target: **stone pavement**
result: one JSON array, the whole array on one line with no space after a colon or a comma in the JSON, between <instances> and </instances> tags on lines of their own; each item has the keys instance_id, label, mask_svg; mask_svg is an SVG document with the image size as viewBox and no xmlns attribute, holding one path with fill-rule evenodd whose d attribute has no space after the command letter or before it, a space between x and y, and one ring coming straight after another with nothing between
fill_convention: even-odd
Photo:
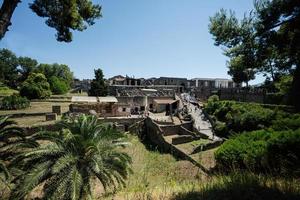
<instances>
[{"instance_id":1,"label":"stone pavement","mask_svg":"<svg viewBox=\"0 0 300 200\"><path fill-rule=\"evenodd\" d=\"M209 138L210 139L215 140L219 140L222 139L216 136L215 136L212 130L212 126L209 120L207 119L206 118L201 108L199 108L190 102L194 102L197 101L187 94L185 94L181 97L183 97L183 100L187 106L188 112L191 116L194 121L194 126L199 132L208 136Z\"/></svg>"}]
</instances>

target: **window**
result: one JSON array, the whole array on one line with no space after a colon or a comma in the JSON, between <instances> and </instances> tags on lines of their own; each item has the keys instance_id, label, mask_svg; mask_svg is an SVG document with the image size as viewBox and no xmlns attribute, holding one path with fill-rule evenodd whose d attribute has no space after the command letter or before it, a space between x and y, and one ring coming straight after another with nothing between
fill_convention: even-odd
<instances>
[{"instance_id":1,"label":"window","mask_svg":"<svg viewBox=\"0 0 300 200\"><path fill-rule=\"evenodd\" d=\"M122 108L122 112L126 112L126 108Z\"/></svg>"}]
</instances>

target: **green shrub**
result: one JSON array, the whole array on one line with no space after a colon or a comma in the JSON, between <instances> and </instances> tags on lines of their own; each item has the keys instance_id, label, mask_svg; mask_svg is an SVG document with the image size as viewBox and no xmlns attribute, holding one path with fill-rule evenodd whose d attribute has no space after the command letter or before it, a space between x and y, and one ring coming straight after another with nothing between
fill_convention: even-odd
<instances>
[{"instance_id":1,"label":"green shrub","mask_svg":"<svg viewBox=\"0 0 300 200\"><path fill-rule=\"evenodd\" d=\"M274 117L276 113L275 111L267 108L263 108L262 106L255 104L246 103L242 104L232 101L209 101L204 110L209 114L214 116L217 121L223 122L222 128L218 125L215 126L215 130L216 134L223 137L227 137L234 133L239 133L245 131L250 131L262 129L270 126ZM224 132L225 128L226 125L227 133Z\"/></svg>"},{"instance_id":2,"label":"green shrub","mask_svg":"<svg viewBox=\"0 0 300 200\"><path fill-rule=\"evenodd\" d=\"M228 132L228 130L226 124L226 123L218 121L216 121L216 123L214 125L214 130L215 134L221 137L223 137L227 136Z\"/></svg>"},{"instance_id":3,"label":"green shrub","mask_svg":"<svg viewBox=\"0 0 300 200\"><path fill-rule=\"evenodd\" d=\"M29 99L44 99L50 96L51 94L50 86L46 79L45 75L44 75L40 73L33 73L28 76L28 77L23 83L20 90L20 95L23 96L27 97Z\"/></svg>"},{"instance_id":4,"label":"green shrub","mask_svg":"<svg viewBox=\"0 0 300 200\"><path fill-rule=\"evenodd\" d=\"M293 131L269 131L263 130L245 133L229 139L216 151L215 156L218 167L223 170L228 171L235 169L248 169L252 171L263 172L268 172L285 175L291 175L300 176L300 129Z\"/></svg>"},{"instance_id":5,"label":"green shrub","mask_svg":"<svg viewBox=\"0 0 300 200\"><path fill-rule=\"evenodd\" d=\"M300 128L300 114L280 114L282 115L278 115L278 117L276 119L272 121L272 126L270 127L274 130L278 130L276 131L283 130L295 130Z\"/></svg>"},{"instance_id":6,"label":"green shrub","mask_svg":"<svg viewBox=\"0 0 300 200\"><path fill-rule=\"evenodd\" d=\"M205 107L204 110L209 114L213 114L213 112L217 109L218 109L219 104L216 102L219 102L219 97L217 95L213 95L209 97L208 102Z\"/></svg>"},{"instance_id":7,"label":"green shrub","mask_svg":"<svg viewBox=\"0 0 300 200\"><path fill-rule=\"evenodd\" d=\"M65 81L54 76L52 76L49 80L50 87L53 94L63 94L67 93L69 88Z\"/></svg>"},{"instance_id":8,"label":"green shrub","mask_svg":"<svg viewBox=\"0 0 300 200\"><path fill-rule=\"evenodd\" d=\"M0 102L0 109L3 110L13 110L22 109L26 108L30 106L30 102L26 97L22 97L18 95L14 94L13 95L4 97Z\"/></svg>"}]
</instances>

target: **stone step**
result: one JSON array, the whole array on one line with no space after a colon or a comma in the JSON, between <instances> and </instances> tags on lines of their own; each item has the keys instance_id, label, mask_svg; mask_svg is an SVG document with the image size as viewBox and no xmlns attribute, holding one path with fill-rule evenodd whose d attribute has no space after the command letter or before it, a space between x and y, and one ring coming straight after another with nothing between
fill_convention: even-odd
<instances>
[{"instance_id":1,"label":"stone step","mask_svg":"<svg viewBox=\"0 0 300 200\"><path fill-rule=\"evenodd\" d=\"M175 145L186 143L190 142L194 140L194 137L190 135L180 135L172 138L172 144Z\"/></svg>"}]
</instances>

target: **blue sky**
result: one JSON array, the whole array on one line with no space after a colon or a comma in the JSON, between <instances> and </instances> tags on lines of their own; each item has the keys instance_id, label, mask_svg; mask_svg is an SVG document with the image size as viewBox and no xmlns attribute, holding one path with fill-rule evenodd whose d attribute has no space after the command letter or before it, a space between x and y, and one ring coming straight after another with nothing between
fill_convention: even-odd
<instances>
[{"instance_id":1,"label":"blue sky","mask_svg":"<svg viewBox=\"0 0 300 200\"><path fill-rule=\"evenodd\" d=\"M105 76L110 77L117 74L139 77L149 77L170 76L191 78L196 77L217 77L228 78L226 64L227 58L222 55L222 50L214 45L214 41L208 31L209 18L222 8L234 10L239 17L253 8L253 0L150 0L107 0L93 1L102 5L103 9L103 18L97 20L96 24L83 32L74 32L72 43L60 43L55 40L55 31L44 24L45 19L36 16L27 6L32 0L23 0L14 13L10 30L0 43L0 47L8 48L20 56L28 56L36 59L42 63L60 63L67 64L78 78L93 78L94 67L103 69Z\"/></svg>"}]
</instances>

